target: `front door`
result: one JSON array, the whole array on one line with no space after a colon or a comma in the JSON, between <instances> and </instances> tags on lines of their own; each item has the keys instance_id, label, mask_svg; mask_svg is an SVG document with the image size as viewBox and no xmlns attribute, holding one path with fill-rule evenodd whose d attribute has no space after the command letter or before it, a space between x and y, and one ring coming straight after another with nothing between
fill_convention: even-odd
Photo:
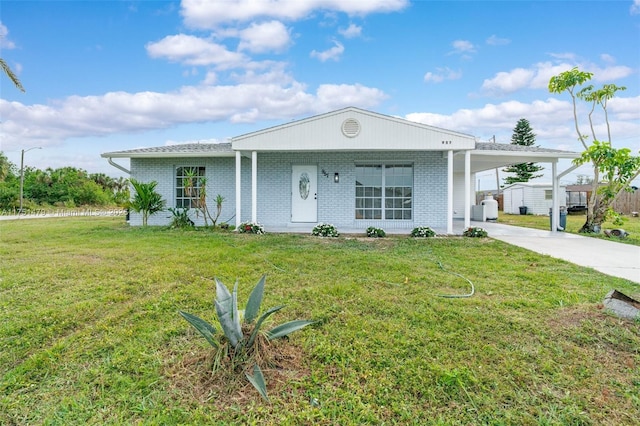
<instances>
[{"instance_id":1,"label":"front door","mask_svg":"<svg viewBox=\"0 0 640 426\"><path fill-rule=\"evenodd\" d=\"M292 168L292 205L291 222L317 222L317 165L294 165Z\"/></svg>"}]
</instances>

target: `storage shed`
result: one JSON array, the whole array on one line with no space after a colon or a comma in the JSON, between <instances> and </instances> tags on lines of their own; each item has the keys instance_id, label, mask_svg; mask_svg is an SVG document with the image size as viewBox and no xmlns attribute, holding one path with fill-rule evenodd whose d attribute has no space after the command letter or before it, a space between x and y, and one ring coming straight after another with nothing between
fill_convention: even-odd
<instances>
[{"instance_id":1,"label":"storage shed","mask_svg":"<svg viewBox=\"0 0 640 426\"><path fill-rule=\"evenodd\" d=\"M552 206L552 183L544 183L520 182L509 185L503 189L503 195L504 199L503 204L504 213L509 214L520 214L520 207L526 207L527 214L542 215L549 215L549 210ZM566 206L566 186L560 186L558 197L560 201L560 207Z\"/></svg>"}]
</instances>

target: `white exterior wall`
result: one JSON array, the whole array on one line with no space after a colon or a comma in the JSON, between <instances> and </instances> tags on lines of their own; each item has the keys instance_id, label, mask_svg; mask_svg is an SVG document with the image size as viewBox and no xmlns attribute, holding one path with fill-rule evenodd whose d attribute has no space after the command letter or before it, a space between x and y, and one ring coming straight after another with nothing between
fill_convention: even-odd
<instances>
[{"instance_id":1,"label":"white exterior wall","mask_svg":"<svg viewBox=\"0 0 640 426\"><path fill-rule=\"evenodd\" d=\"M215 199L218 194L222 195L225 199L218 223L228 221L233 224L233 218L235 214L235 158L201 158L131 159L131 177L145 183L152 181L158 182L156 190L166 202L166 210L155 214L149 217L148 224L165 226L170 223L172 214L167 209L175 207L175 173L176 167L185 166L204 166L207 180L207 205L211 213L215 218L216 208ZM243 158L242 164L243 170L243 189L242 210L250 214L250 171L250 159ZM130 224L136 226L142 225L142 215L131 211ZM192 210L191 218L198 225L204 225L204 218L195 216L196 210ZM133 195L133 188L130 189Z\"/></svg>"},{"instance_id":2,"label":"white exterior wall","mask_svg":"<svg viewBox=\"0 0 640 426\"><path fill-rule=\"evenodd\" d=\"M340 228L366 229L369 225L387 229L412 229L417 226L428 226L440 230L446 229L447 219L447 161L442 152L380 153L317 153L258 153L257 206L257 221L267 227L285 227L291 225L291 171L294 164L314 164L318 166L318 222L329 222ZM355 164L376 164L413 164L413 220L355 220ZM215 196L220 193L225 199L220 220L234 223L235 205L235 157L220 158L190 158L146 159L132 158L131 163L131 177L143 182L158 181L157 190L167 202L167 207L175 207L175 168L181 166L206 166L208 205L211 212L215 212ZM251 221L251 159L243 157L242 162L241 221ZM169 225L171 214L168 210L149 217L149 225ZM131 212L130 225L141 225L141 215ZM340 174L340 182L335 184L332 177L336 172ZM193 218L197 225L204 225L203 218ZM321 174L323 168L329 173L328 179ZM464 186L459 190L464 195Z\"/></svg>"},{"instance_id":3,"label":"white exterior wall","mask_svg":"<svg viewBox=\"0 0 640 426\"><path fill-rule=\"evenodd\" d=\"M339 228L365 229L371 225L385 229L412 229L417 226L427 226L440 229L446 228L447 210L446 160L440 152L422 152L415 153L258 153L258 221L267 227L272 226L286 226L291 223L291 167L295 164L314 164L318 166L318 222L329 222ZM355 220L355 164L372 164L381 163L390 164L394 163L413 164L414 181L413 194L413 219L388 221L382 220ZM333 183L333 175L337 172L340 176L340 183ZM327 170L329 178L322 176L321 169Z\"/></svg>"},{"instance_id":4,"label":"white exterior wall","mask_svg":"<svg viewBox=\"0 0 640 426\"><path fill-rule=\"evenodd\" d=\"M302 149L310 151L327 151L334 152L359 150L367 152L376 151L387 151L392 147L399 151L465 149L475 149L475 140L472 136L391 117L352 108L342 110L309 118L291 123L232 138L233 150L249 151L254 150L263 151L298 151ZM360 125L360 130L356 137L345 136L342 131L342 123L348 119L356 119Z\"/></svg>"},{"instance_id":5,"label":"white exterior wall","mask_svg":"<svg viewBox=\"0 0 640 426\"><path fill-rule=\"evenodd\" d=\"M454 177L453 194L454 197L453 202L453 218L464 218L465 199L465 185L464 172L459 173L454 173ZM472 198L471 206L475 204L475 200ZM470 192L473 194L473 190Z\"/></svg>"}]
</instances>

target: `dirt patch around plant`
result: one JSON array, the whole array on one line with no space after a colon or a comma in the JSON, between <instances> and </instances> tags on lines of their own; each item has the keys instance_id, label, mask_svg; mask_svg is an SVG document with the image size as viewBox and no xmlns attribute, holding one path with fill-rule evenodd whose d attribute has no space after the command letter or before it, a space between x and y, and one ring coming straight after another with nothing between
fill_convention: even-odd
<instances>
[{"instance_id":1,"label":"dirt patch around plant","mask_svg":"<svg viewBox=\"0 0 640 426\"><path fill-rule=\"evenodd\" d=\"M233 405L245 405L263 400L257 390L250 384L245 376L244 370L252 374L253 363L246 365L245 370L239 368L234 370L227 363L216 371L212 371L215 354L214 348L200 348L181 354L176 354L173 362L165 366L164 373L170 382L177 398L184 399L201 404L206 404L222 409L226 409ZM286 338L262 343L258 360L265 379L268 395L279 395L289 392L289 388L292 382L308 376L311 372L305 362L304 354L301 348L293 345Z\"/></svg>"}]
</instances>

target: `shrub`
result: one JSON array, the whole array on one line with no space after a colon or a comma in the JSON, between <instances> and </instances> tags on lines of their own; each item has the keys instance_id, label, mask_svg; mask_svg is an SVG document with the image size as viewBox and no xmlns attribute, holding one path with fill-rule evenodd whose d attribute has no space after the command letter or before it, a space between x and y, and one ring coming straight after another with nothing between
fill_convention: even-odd
<instances>
[{"instance_id":1,"label":"shrub","mask_svg":"<svg viewBox=\"0 0 640 426\"><path fill-rule=\"evenodd\" d=\"M434 230L427 226L421 226L414 228L411 232L411 236L417 238L425 238L434 237L436 234Z\"/></svg>"},{"instance_id":2,"label":"shrub","mask_svg":"<svg viewBox=\"0 0 640 426\"><path fill-rule=\"evenodd\" d=\"M368 227L366 231L367 237L376 238L381 238L386 236L385 230L371 226L369 227Z\"/></svg>"},{"instance_id":3,"label":"shrub","mask_svg":"<svg viewBox=\"0 0 640 426\"><path fill-rule=\"evenodd\" d=\"M279 306L269 309L258 317L265 287L266 275L263 275L252 291L247 301L244 311L239 310L237 298L238 282L234 286L233 292L229 292L228 288L216 277L216 298L214 302L217 319L222 330L222 334L211 324L197 316L182 311L178 311L207 341L215 350L213 365L213 372L217 371L224 363L230 363L233 370L243 373L247 379L258 391L262 397L268 400L266 386L262 372L258 362L262 359L258 350L267 345L259 344L261 340L269 341L286 336L315 322L307 320L298 320L287 322L262 333L260 329L267 318L285 306ZM249 368L249 364L253 364L253 369Z\"/></svg>"},{"instance_id":4,"label":"shrub","mask_svg":"<svg viewBox=\"0 0 640 426\"><path fill-rule=\"evenodd\" d=\"M463 232L463 236L468 237L483 238L488 236L488 235L487 231L482 228L478 227L470 227Z\"/></svg>"},{"instance_id":5,"label":"shrub","mask_svg":"<svg viewBox=\"0 0 640 426\"><path fill-rule=\"evenodd\" d=\"M258 223L248 222L241 222L238 228L238 232L243 233L258 234L258 235L262 234L266 234L262 225Z\"/></svg>"},{"instance_id":6,"label":"shrub","mask_svg":"<svg viewBox=\"0 0 640 426\"><path fill-rule=\"evenodd\" d=\"M328 237L338 237L339 233L337 229L334 225L325 223L320 223L313 228L312 233L313 236Z\"/></svg>"},{"instance_id":7,"label":"shrub","mask_svg":"<svg viewBox=\"0 0 640 426\"><path fill-rule=\"evenodd\" d=\"M169 227L173 229L178 228L189 228L194 227L194 222L190 219L189 214L189 208L180 209L182 208L167 208L172 213L171 220Z\"/></svg>"}]
</instances>

